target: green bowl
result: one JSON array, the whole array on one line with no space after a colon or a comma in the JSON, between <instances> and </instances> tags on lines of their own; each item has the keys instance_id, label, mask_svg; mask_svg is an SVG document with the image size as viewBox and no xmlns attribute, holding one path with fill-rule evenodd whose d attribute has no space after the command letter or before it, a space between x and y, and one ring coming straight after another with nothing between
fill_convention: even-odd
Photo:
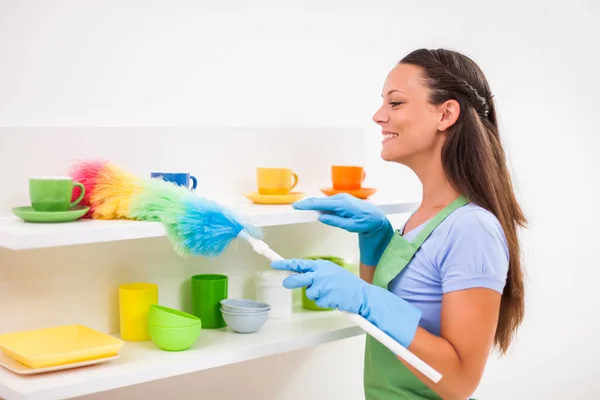
<instances>
[{"instance_id":1,"label":"green bowl","mask_svg":"<svg viewBox=\"0 0 600 400\"><path fill-rule=\"evenodd\" d=\"M182 311L155 304L150 306L148 313L148 323L152 325L164 327L169 327L173 328L193 326L201 322L201 319L194 315L183 312Z\"/></svg>"},{"instance_id":2,"label":"green bowl","mask_svg":"<svg viewBox=\"0 0 600 400\"><path fill-rule=\"evenodd\" d=\"M162 350L171 351L181 351L187 349L193 345L200 335L201 331L201 322L199 322L195 325L186 327L175 328L158 326L150 324L148 326L150 336L154 344Z\"/></svg>"},{"instance_id":3,"label":"green bowl","mask_svg":"<svg viewBox=\"0 0 600 400\"><path fill-rule=\"evenodd\" d=\"M319 307L314 300L309 299L306 295L306 287L302 287L302 304L303 308L316 311L329 311L333 309L327 308ZM348 265L345 262L343 258L335 256L310 256L308 257L304 257L304 259L315 260L327 260L337 264L347 269L348 269Z\"/></svg>"}]
</instances>

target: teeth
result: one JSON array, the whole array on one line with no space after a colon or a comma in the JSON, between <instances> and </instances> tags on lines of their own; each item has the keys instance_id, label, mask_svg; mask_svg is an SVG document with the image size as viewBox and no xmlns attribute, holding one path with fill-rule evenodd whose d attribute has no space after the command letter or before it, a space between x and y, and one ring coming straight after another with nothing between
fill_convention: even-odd
<instances>
[{"instance_id":1,"label":"teeth","mask_svg":"<svg viewBox=\"0 0 600 400\"><path fill-rule=\"evenodd\" d=\"M384 139L388 139L393 138L399 135L395 134L384 134L383 137L384 135Z\"/></svg>"}]
</instances>

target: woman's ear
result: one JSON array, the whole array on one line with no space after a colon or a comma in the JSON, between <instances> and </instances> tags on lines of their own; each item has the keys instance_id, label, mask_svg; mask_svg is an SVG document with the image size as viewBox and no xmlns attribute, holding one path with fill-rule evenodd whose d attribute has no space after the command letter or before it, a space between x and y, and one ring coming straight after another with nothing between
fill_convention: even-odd
<instances>
[{"instance_id":1,"label":"woman's ear","mask_svg":"<svg viewBox=\"0 0 600 400\"><path fill-rule=\"evenodd\" d=\"M438 131L444 131L446 130L456 123L457 120L460 113L460 106L457 100L451 99L443 103L439 106L441 114L440 120L438 124Z\"/></svg>"}]
</instances>

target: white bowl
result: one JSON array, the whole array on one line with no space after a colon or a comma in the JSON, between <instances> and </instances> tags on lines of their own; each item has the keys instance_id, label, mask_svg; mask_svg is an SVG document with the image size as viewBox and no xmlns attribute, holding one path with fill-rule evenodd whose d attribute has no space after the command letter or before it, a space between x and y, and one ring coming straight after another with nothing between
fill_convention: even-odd
<instances>
[{"instance_id":1,"label":"white bowl","mask_svg":"<svg viewBox=\"0 0 600 400\"><path fill-rule=\"evenodd\" d=\"M228 312L241 314L254 313L262 313L271 309L270 305L259 301L246 299L224 299L220 301L222 310Z\"/></svg>"},{"instance_id":2,"label":"white bowl","mask_svg":"<svg viewBox=\"0 0 600 400\"><path fill-rule=\"evenodd\" d=\"M235 332L242 333L252 333L257 331L264 325L268 318L269 310L257 313L236 313L227 311L220 308L224 319L228 326L232 328Z\"/></svg>"}]
</instances>

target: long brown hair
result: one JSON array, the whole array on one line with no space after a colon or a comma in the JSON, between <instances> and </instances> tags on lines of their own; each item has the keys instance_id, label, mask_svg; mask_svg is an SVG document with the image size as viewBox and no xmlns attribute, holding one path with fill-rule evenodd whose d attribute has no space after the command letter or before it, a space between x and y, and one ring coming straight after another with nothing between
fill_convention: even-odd
<instances>
[{"instance_id":1,"label":"long brown hair","mask_svg":"<svg viewBox=\"0 0 600 400\"><path fill-rule=\"evenodd\" d=\"M450 129L442 151L442 160L444 171L451 184L471 201L494 214L502 226L507 242L510 256L507 282L502 295L498 323L494 340L495 345L503 355L507 350L517 329L524 317L524 292L520 248L517 233L518 226L524 227L527 222L523 212L516 199L505 159L505 155L499 134L495 106L487 80L478 65L470 58L457 52L443 49L432 50L418 49L405 56L399 63L415 65L422 68L425 85L431 90L430 100L431 104L440 104L453 98L460 104L460 113L456 122Z\"/></svg>"}]
</instances>

